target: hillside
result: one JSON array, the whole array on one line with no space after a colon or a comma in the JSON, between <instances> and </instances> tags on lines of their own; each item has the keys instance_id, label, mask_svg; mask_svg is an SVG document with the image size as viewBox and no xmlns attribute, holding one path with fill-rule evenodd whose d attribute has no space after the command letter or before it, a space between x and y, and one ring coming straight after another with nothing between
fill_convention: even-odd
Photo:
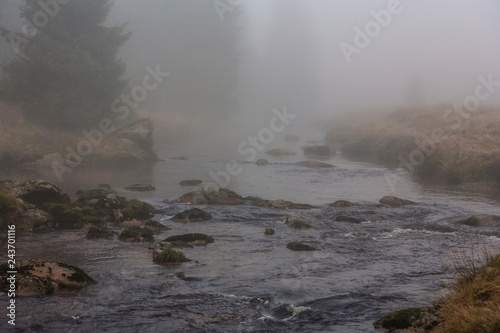
<instances>
[{"instance_id":1,"label":"hillside","mask_svg":"<svg viewBox=\"0 0 500 333\"><path fill-rule=\"evenodd\" d=\"M450 106L443 105L418 109L402 109L383 115L369 117L352 115L339 121L327 132L325 142L340 149L345 156L381 164L391 167L401 167L413 172L423 180L470 187L498 187L500 183L500 108L482 107L472 113L454 111Z\"/></svg>"}]
</instances>

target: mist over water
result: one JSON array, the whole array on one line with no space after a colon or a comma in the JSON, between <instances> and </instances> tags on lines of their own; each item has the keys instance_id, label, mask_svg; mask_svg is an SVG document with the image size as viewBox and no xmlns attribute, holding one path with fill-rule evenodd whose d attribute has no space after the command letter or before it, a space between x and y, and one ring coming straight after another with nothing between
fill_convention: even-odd
<instances>
[{"instance_id":1,"label":"mist over water","mask_svg":"<svg viewBox=\"0 0 500 333\"><path fill-rule=\"evenodd\" d=\"M214 153L231 155L235 153L234 140L239 142L267 125L273 108L287 107L297 118L285 131L309 136L328 129L336 115L357 111L385 111L397 108L460 102L474 91L479 75L500 77L500 43L496 37L500 29L495 15L500 9L497 3L489 1L334 1L314 0L240 1L237 6L222 7L218 12L211 1L148 1L138 4L133 1L118 1L114 4L111 22L128 22L133 36L120 52L127 65L132 85L142 79L145 66L158 63L171 74L166 83L138 108L138 113L151 115L157 122L157 145L182 146L204 156ZM358 50L347 58L341 47L344 42ZM485 102L496 105L500 100L497 94ZM384 15L393 5L397 14ZM365 32L365 39L356 35Z\"/></svg>"},{"instance_id":2,"label":"mist over water","mask_svg":"<svg viewBox=\"0 0 500 333\"><path fill-rule=\"evenodd\" d=\"M164 267L151 261L151 243L130 243L115 239L87 240L84 229L25 234L19 238L19 260L42 256L81 266L99 282L74 295L23 299L18 303L21 331L72 331L217 332L372 332L374 321L385 313L406 307L427 306L453 277L446 262L452 250L469 248L473 243L498 249L500 238L498 227L477 228L463 221L476 214L500 215L498 192L423 183L404 170L351 159L340 151L320 157L303 154L304 145L330 145L324 139L336 124L366 123L365 131L371 130L371 120L399 109L438 113L478 92L478 84L489 95L480 101L482 107L500 105L500 78L500 3L494 1L416 0L331 1L325 0L114 0L106 26L125 24L132 36L117 53L127 68L122 78L129 80L123 92L103 114L119 126L144 116L153 120L155 162L130 166L126 160L113 167L98 167L92 156L59 179L52 168L37 168L34 162L26 168L0 168L0 179L42 178L56 183L75 200L77 189L109 185L118 195L148 202L158 210L152 219L169 228L155 235L155 243L173 235L196 232L214 236L215 244L181 248L193 262ZM176 202L184 193L206 189L207 184L216 189L226 187L245 198L240 205L190 204ZM21 30L17 0L0 0L0 26L16 31ZM175 223L171 217L194 206L213 214L213 220L196 223ZM309 209L258 206L259 198L312 205ZM378 203L386 194L414 201L398 208ZM31 128L31 119L22 119L21 148L25 151L24 140L40 134ZM499 132L487 125L472 133L488 144ZM294 240L312 244L318 251L292 252L286 246ZM16 54L7 42L0 44L0 60L3 65ZM132 184L152 184L156 190L149 192L130 192L126 187ZM267 150L286 147L297 155L269 156ZM310 224L310 228L294 229L286 223L295 218ZM331 164L313 168L296 164L309 159ZM181 187L180 180L200 179L204 185ZM125 227L113 219L105 224L118 233ZM346 208L333 205L336 200L348 200L354 205ZM391 118L392 124L412 117L404 113ZM80 129L74 131L78 143L88 139ZM293 306L307 307L303 315L293 314ZM266 227L276 228L276 236L263 235ZM237 175L229 174L230 163L236 163ZM269 161L264 167L254 164L261 157ZM367 138L371 146L379 145L376 136ZM406 136L407 126L392 136ZM410 136L411 149L421 149ZM7 133L10 118L0 128ZM401 153L397 144L389 153ZM8 296L0 294L1 304ZM460 144L460 133L453 138Z\"/></svg>"}]
</instances>

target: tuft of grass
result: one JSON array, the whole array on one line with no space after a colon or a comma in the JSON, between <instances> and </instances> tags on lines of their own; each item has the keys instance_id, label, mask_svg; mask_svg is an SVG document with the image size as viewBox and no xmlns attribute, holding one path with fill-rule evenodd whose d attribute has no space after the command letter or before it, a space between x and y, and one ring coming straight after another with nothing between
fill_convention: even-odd
<instances>
[{"instance_id":1,"label":"tuft of grass","mask_svg":"<svg viewBox=\"0 0 500 333\"><path fill-rule=\"evenodd\" d=\"M434 332L454 332L458 333L473 332L500 332L500 254L490 255L486 252L479 259L478 255L468 256L461 256L455 265L456 275L456 279L448 294L437 302L439 321L439 325L435 328Z\"/></svg>"}]
</instances>

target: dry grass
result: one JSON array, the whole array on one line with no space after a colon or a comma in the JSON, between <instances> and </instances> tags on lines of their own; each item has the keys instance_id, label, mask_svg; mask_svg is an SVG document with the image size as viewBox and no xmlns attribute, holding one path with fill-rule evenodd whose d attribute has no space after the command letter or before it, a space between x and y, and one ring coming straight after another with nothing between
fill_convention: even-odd
<instances>
[{"instance_id":1,"label":"dry grass","mask_svg":"<svg viewBox=\"0 0 500 333\"><path fill-rule=\"evenodd\" d=\"M475 332L500 332L500 255L490 255L486 249L481 252L471 250L471 254L462 251L457 254L453 260L456 277L454 285L450 288L449 293L436 303L439 310L439 325L434 328L433 332L452 332L456 333Z\"/></svg>"},{"instance_id":2,"label":"dry grass","mask_svg":"<svg viewBox=\"0 0 500 333\"><path fill-rule=\"evenodd\" d=\"M396 167L400 164L399 155L408 160L410 152L419 149L416 140L420 141L431 138L434 131L439 130L444 135L444 139L435 143L435 151L429 156L425 156L425 163L417 168L417 174L432 180L444 180L451 184L489 184L500 185L500 108L482 107L473 113L466 119L455 113L445 116L450 109L448 105L421 108L398 110L388 114L368 117L357 117L353 115L349 118L338 120L326 136L326 142L337 147L343 146L343 153L347 155L361 155L372 161Z\"/></svg>"},{"instance_id":3,"label":"dry grass","mask_svg":"<svg viewBox=\"0 0 500 333\"><path fill-rule=\"evenodd\" d=\"M74 144L79 133L74 133L66 131L53 129L49 129L33 124L22 115L22 111L20 107L16 105L0 102L0 154L4 151L9 153L13 156L15 160L22 162L30 162L42 157L46 154L57 152L64 152L67 145Z\"/></svg>"}]
</instances>

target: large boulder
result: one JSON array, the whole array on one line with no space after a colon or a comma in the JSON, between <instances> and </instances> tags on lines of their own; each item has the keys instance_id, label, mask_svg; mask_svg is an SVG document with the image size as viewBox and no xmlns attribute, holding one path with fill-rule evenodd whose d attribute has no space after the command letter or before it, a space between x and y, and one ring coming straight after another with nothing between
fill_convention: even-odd
<instances>
[{"instance_id":1,"label":"large boulder","mask_svg":"<svg viewBox=\"0 0 500 333\"><path fill-rule=\"evenodd\" d=\"M379 202L382 204L392 207L401 207L407 205L412 205L416 204L416 203L409 200L402 199L394 196L384 196Z\"/></svg>"},{"instance_id":2,"label":"large boulder","mask_svg":"<svg viewBox=\"0 0 500 333\"><path fill-rule=\"evenodd\" d=\"M7 292L11 287L11 282L6 279L10 276L7 272L13 270L17 271L16 278L16 297L30 297L47 295L59 290L78 290L90 284L95 284L96 282L82 270L77 267L58 262L46 260L26 260L22 261L17 261L14 268L10 267L7 263L0 265L0 290Z\"/></svg>"},{"instance_id":3,"label":"large boulder","mask_svg":"<svg viewBox=\"0 0 500 333\"><path fill-rule=\"evenodd\" d=\"M296 153L286 148L275 148L277 149L272 149L265 152L267 154L271 156L280 157L287 156L296 155Z\"/></svg>"},{"instance_id":4,"label":"large boulder","mask_svg":"<svg viewBox=\"0 0 500 333\"><path fill-rule=\"evenodd\" d=\"M0 189L26 202L41 208L45 203L69 203L70 199L69 195L56 185L52 183L39 179L34 179L23 182L9 181L2 181L0 184Z\"/></svg>"},{"instance_id":5,"label":"large boulder","mask_svg":"<svg viewBox=\"0 0 500 333\"><path fill-rule=\"evenodd\" d=\"M472 216L466 220L465 220L464 224L476 227L500 227L500 216L487 214L478 214Z\"/></svg>"},{"instance_id":6,"label":"large boulder","mask_svg":"<svg viewBox=\"0 0 500 333\"><path fill-rule=\"evenodd\" d=\"M117 130L111 134L111 138L117 138L126 139L130 140L136 144L145 151L152 153L153 143L153 122L148 118L141 118Z\"/></svg>"},{"instance_id":7,"label":"large boulder","mask_svg":"<svg viewBox=\"0 0 500 333\"><path fill-rule=\"evenodd\" d=\"M48 221L49 215L45 212L34 206L26 203L22 200L17 198L10 194L4 192L0 192L0 233L7 230L7 226L14 224L17 231L24 231L31 230L38 225L44 224Z\"/></svg>"}]
</instances>

